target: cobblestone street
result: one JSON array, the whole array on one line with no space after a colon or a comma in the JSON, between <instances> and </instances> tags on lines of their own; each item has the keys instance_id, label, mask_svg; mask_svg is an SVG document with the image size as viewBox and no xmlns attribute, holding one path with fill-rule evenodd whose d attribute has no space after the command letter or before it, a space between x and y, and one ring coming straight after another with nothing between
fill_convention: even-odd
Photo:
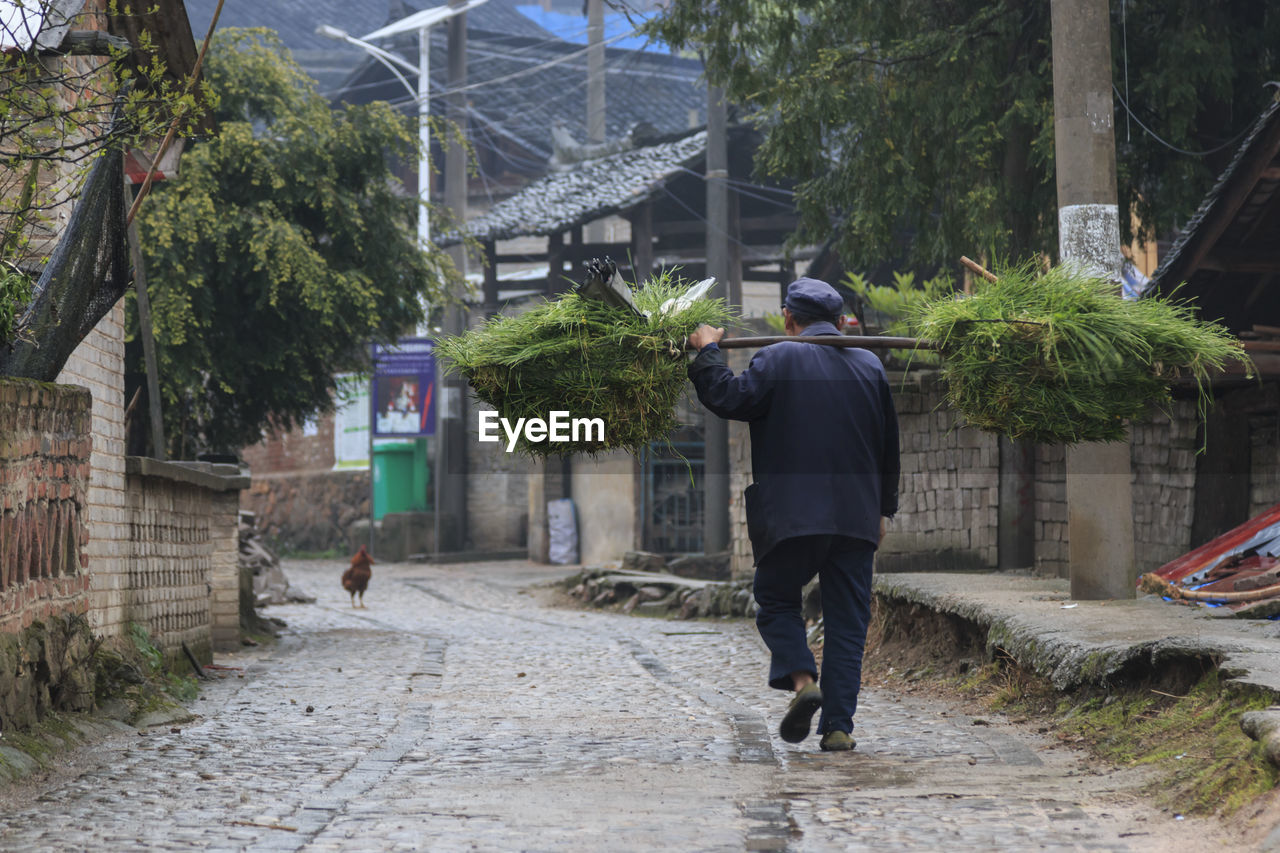
<instances>
[{"instance_id":1,"label":"cobblestone street","mask_svg":"<svg viewBox=\"0 0 1280 853\"><path fill-rule=\"evenodd\" d=\"M364 610L353 610L338 583L342 562L287 563L290 580L320 600L267 611L290 625L278 645L218 659L244 671L205 685L192 722L112 739L77 753L61 773L16 789L0 821L3 850L676 850L1082 850L1229 849L1211 825L1156 810L1131 795L1140 778L1131 772L1104 772L1024 726L970 717L943 702L864 691L857 719L858 750L850 754L821 754L814 738L792 747L774 732L788 697L763 686L766 655L750 622L671 621L547 607L524 588L553 574L526 563L376 567Z\"/></svg>"}]
</instances>

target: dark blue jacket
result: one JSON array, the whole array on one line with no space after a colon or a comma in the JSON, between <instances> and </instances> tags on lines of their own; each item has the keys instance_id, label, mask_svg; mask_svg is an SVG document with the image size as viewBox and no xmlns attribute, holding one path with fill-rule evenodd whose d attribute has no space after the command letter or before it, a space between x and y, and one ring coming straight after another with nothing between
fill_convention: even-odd
<instances>
[{"instance_id":1,"label":"dark blue jacket","mask_svg":"<svg viewBox=\"0 0 1280 853\"><path fill-rule=\"evenodd\" d=\"M898 506L899 442L897 418L885 372L878 358L866 349L842 348L788 341L761 348L741 375L734 376L718 346L706 346L689 365L689 374L701 402L716 416L750 422L754 482L745 492L749 534L757 563L782 539L813 534L838 534L878 543L880 516L894 516ZM840 334L830 323L814 323L804 330L805 335Z\"/></svg>"}]
</instances>

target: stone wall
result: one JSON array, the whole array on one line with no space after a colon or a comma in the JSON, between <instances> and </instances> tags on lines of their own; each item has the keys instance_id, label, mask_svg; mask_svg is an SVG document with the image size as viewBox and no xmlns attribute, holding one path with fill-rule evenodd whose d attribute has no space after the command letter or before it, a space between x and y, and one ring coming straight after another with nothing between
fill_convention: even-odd
<instances>
[{"instance_id":1,"label":"stone wall","mask_svg":"<svg viewBox=\"0 0 1280 853\"><path fill-rule=\"evenodd\" d=\"M917 371L891 375L890 381L898 415L902 472L899 487L899 513L889 524L876 562L881 571L994 568L997 564L998 532L999 452L995 435L958 426L956 415L942 404L943 390L934 372Z\"/></svg>"},{"instance_id":2,"label":"stone wall","mask_svg":"<svg viewBox=\"0 0 1280 853\"><path fill-rule=\"evenodd\" d=\"M1034 485L1035 515L1035 569L1038 574L1062 577L1068 577L1067 510L1066 489L1065 448L1059 445L1038 445L1035 450L1035 481Z\"/></svg>"},{"instance_id":3,"label":"stone wall","mask_svg":"<svg viewBox=\"0 0 1280 853\"><path fill-rule=\"evenodd\" d=\"M1175 401L1170 416L1160 411L1130 427L1130 447L1135 555L1138 573L1148 572L1189 551L1194 517L1199 419L1194 401ZM1069 577L1069 542L1067 520L1065 448L1058 446L1039 446L1036 457L1036 571L1044 575Z\"/></svg>"},{"instance_id":4,"label":"stone wall","mask_svg":"<svg viewBox=\"0 0 1280 853\"><path fill-rule=\"evenodd\" d=\"M225 647L238 639L238 604L239 578L235 567L238 550L238 493L249 483L234 466L213 466L206 463L166 463L144 458L128 457L128 512L131 544L125 609L127 621L146 626L155 644L171 659L180 659L184 642L200 659L209 661L214 644L216 614L218 638Z\"/></svg>"},{"instance_id":5,"label":"stone wall","mask_svg":"<svg viewBox=\"0 0 1280 853\"><path fill-rule=\"evenodd\" d=\"M1170 411L1172 418L1161 412L1131 427L1131 453L1133 516L1136 561L1139 574L1156 569L1190 550L1195 503L1198 414L1193 401L1176 401Z\"/></svg>"},{"instance_id":6,"label":"stone wall","mask_svg":"<svg viewBox=\"0 0 1280 853\"><path fill-rule=\"evenodd\" d=\"M14 634L39 621L61 614L83 614L88 608L89 577L85 549L87 543L86 500L89 477L91 400L83 388L0 378L0 634Z\"/></svg>"},{"instance_id":7,"label":"stone wall","mask_svg":"<svg viewBox=\"0 0 1280 853\"><path fill-rule=\"evenodd\" d=\"M478 412L492 409L472 396L467 407L467 486L468 520L467 536L469 547L482 550L509 550L525 548L528 544L530 519L528 479L535 463L531 459L516 452L507 453L503 442L482 444L478 440Z\"/></svg>"},{"instance_id":8,"label":"stone wall","mask_svg":"<svg viewBox=\"0 0 1280 853\"><path fill-rule=\"evenodd\" d=\"M370 485L368 469L302 472L281 472L262 475L252 468L254 482L244 494L244 508L255 512L257 528L272 546L291 551L325 551L333 549L344 551L351 547L349 532L353 522L370 518Z\"/></svg>"}]
</instances>

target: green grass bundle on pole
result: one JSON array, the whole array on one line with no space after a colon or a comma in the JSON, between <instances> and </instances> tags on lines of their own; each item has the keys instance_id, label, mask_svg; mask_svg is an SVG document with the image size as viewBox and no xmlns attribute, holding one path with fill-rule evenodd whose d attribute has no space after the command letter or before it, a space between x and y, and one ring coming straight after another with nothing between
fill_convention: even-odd
<instances>
[{"instance_id":1,"label":"green grass bundle on pole","mask_svg":"<svg viewBox=\"0 0 1280 853\"><path fill-rule=\"evenodd\" d=\"M1249 362L1241 343L1222 326L1198 319L1189 304L1155 298L1123 300L1113 282L1061 266L1042 273L1033 263L998 271L995 282L978 282L972 295L934 301L923 306L913 319L913 331L921 338L935 342L944 360L943 373L949 403L960 411L969 426L1002 433L1013 439L1053 444L1124 440L1129 422L1170 403L1170 382L1189 375L1199 386L1202 411L1210 400L1207 384L1210 373L1233 361Z\"/></svg>"},{"instance_id":2,"label":"green grass bundle on pole","mask_svg":"<svg viewBox=\"0 0 1280 853\"><path fill-rule=\"evenodd\" d=\"M698 299L679 313L661 313L660 306L687 291L687 284L664 272L633 292L638 309L652 313L648 318L571 292L516 316L495 318L477 329L438 342L437 351L447 368L463 374L480 400L494 407L500 416L514 425L521 418L547 418L551 411L567 411L572 418L602 418L605 428L604 442L519 442L517 449L533 455L592 454L621 448L635 453L668 436L678 425L674 408L687 383L684 338L701 323L723 326L733 318L721 300Z\"/></svg>"}]
</instances>

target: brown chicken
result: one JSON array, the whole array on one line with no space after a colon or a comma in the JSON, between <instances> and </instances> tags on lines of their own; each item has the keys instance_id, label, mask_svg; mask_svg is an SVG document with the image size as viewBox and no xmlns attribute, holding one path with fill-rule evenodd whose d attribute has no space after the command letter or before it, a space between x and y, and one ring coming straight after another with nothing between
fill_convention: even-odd
<instances>
[{"instance_id":1,"label":"brown chicken","mask_svg":"<svg viewBox=\"0 0 1280 853\"><path fill-rule=\"evenodd\" d=\"M341 580L342 587L350 593L353 607L356 607L356 595L359 594L360 600L359 607L364 608L363 597L372 574L370 566L374 563L367 551L366 546L362 545L351 561L351 566L343 574Z\"/></svg>"}]
</instances>

